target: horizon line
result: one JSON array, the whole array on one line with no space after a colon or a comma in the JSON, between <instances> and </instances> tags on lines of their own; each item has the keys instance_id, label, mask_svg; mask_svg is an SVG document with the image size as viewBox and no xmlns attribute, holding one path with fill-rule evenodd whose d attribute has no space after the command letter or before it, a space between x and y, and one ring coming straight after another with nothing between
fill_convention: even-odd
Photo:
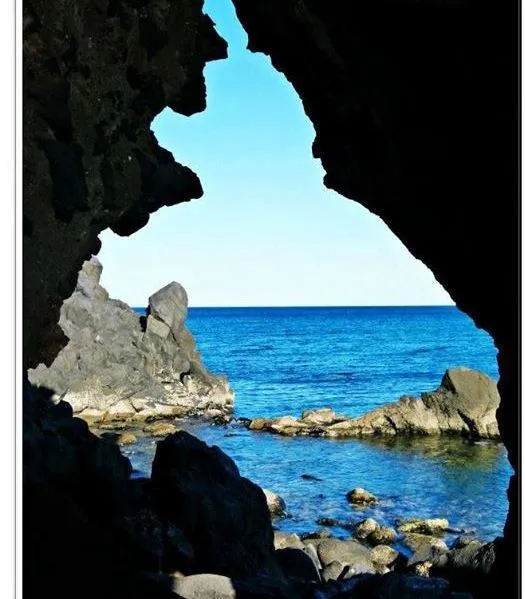
<instances>
[{"instance_id":1,"label":"horizon line","mask_svg":"<svg viewBox=\"0 0 525 599\"><path fill-rule=\"evenodd\" d=\"M197 306L189 305L188 308L195 309L247 309L276 308L281 309L286 308L290 309L301 308L361 308L365 309L370 308L440 308L445 307L449 308L453 307L457 308L457 304L415 304L371 305L353 305L341 304L319 305L233 305ZM138 308L143 309L147 308L147 304L146 306L132 306L133 309Z\"/></svg>"}]
</instances>

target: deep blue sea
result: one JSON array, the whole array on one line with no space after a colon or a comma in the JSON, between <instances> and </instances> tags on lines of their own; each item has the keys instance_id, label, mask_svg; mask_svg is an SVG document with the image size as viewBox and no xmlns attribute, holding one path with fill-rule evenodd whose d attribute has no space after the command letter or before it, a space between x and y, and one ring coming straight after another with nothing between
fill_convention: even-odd
<instances>
[{"instance_id":1,"label":"deep blue sea","mask_svg":"<svg viewBox=\"0 0 525 599\"><path fill-rule=\"evenodd\" d=\"M454 307L325 307L315 308L190 308L187 325L194 335L205 365L215 374L226 374L235 393L235 417L298 415L305 409L329 406L340 412L355 416L407 394L417 395L437 387L447 367L464 366L481 370L497 380L496 352L489 334L476 328L470 319ZM474 443L443 438L413 441L406 439L381 441L349 440L339 441L314 438L287 438L251 432L239 426L188 424L186 428L208 443L218 445L236 461L242 474L283 496L288 506L288 517L276 522L276 528L300 533L315 530L320 517L334 518L350 523L370 516L390 526L397 517L447 517L452 527L465 529L487 540L502 533L507 509L506 489L510 472L503 445L491 442ZM139 475L148 474L156 443L145 439L125 449ZM346 504L345 493L356 486L363 486L381 498L377 507L357 510ZM320 480L304 480L303 474L314 476ZM349 534L336 527L335 534Z\"/></svg>"}]
</instances>

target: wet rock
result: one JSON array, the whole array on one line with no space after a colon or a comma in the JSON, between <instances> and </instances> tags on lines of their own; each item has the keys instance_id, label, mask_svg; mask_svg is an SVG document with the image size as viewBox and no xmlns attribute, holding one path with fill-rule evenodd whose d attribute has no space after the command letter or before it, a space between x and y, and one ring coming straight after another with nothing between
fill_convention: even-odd
<instances>
[{"instance_id":1,"label":"wet rock","mask_svg":"<svg viewBox=\"0 0 525 599\"><path fill-rule=\"evenodd\" d=\"M386 545L378 545L372 549L370 555L372 562L375 564L383 566L389 566L395 561L399 554L399 552Z\"/></svg>"},{"instance_id":2,"label":"wet rock","mask_svg":"<svg viewBox=\"0 0 525 599\"><path fill-rule=\"evenodd\" d=\"M339 521L335 519L325 517L321 517L316 520L316 524L320 525L321 526L325 526L332 527L339 526Z\"/></svg>"},{"instance_id":3,"label":"wet rock","mask_svg":"<svg viewBox=\"0 0 525 599\"><path fill-rule=\"evenodd\" d=\"M242 578L255 575L262 570L280 576L280 571L275 561L273 544L274 536L264 494L258 486L241 476L235 463L217 447L211 447L184 431L179 431L158 442L151 475L151 481L159 498L159 512L164 522L173 524L181 530L193 547L195 558L195 568L201 571Z\"/></svg>"},{"instance_id":4,"label":"wet rock","mask_svg":"<svg viewBox=\"0 0 525 599\"><path fill-rule=\"evenodd\" d=\"M133 444L137 442L137 437L132 433L130 431L119 434L116 441L118 445L128 445Z\"/></svg>"},{"instance_id":5,"label":"wet rock","mask_svg":"<svg viewBox=\"0 0 525 599\"><path fill-rule=\"evenodd\" d=\"M69 341L49 367L41 364L27 373L33 384L51 389L55 394L71 404L74 413L93 424L105 424L138 422L189 415L198 415L204 418L231 417L233 394L225 378L215 376L205 370L195 347L195 341L184 325L187 312L187 297L183 287L174 281L151 296L149 302L148 316L142 319L124 302L112 299L100 284L102 265L94 257L85 262L79 274L75 291L62 305L59 324Z\"/></svg>"},{"instance_id":6,"label":"wet rock","mask_svg":"<svg viewBox=\"0 0 525 599\"><path fill-rule=\"evenodd\" d=\"M170 423L162 422L156 422L147 425L142 428L143 432L154 437L164 437L170 434L172 434L179 430L176 426Z\"/></svg>"},{"instance_id":7,"label":"wet rock","mask_svg":"<svg viewBox=\"0 0 525 599\"><path fill-rule=\"evenodd\" d=\"M448 520L443 518L435 518L423 520L413 518L415 519L408 519L398 520L396 523L397 531L404 533L416 533L429 535L444 534L449 527Z\"/></svg>"},{"instance_id":8,"label":"wet rock","mask_svg":"<svg viewBox=\"0 0 525 599\"><path fill-rule=\"evenodd\" d=\"M299 434L308 432L308 425L299 421L297 418L290 416L283 416L272 421L269 425L269 430L285 436L293 436Z\"/></svg>"},{"instance_id":9,"label":"wet rock","mask_svg":"<svg viewBox=\"0 0 525 599\"><path fill-rule=\"evenodd\" d=\"M320 582L321 579L317 568L309 555L304 551L300 549L290 548L276 550L276 559L282 570L287 578L294 581L307 582Z\"/></svg>"},{"instance_id":10,"label":"wet rock","mask_svg":"<svg viewBox=\"0 0 525 599\"><path fill-rule=\"evenodd\" d=\"M249 422L248 427L250 430L254 430L258 431L263 430L268 426L269 426L270 422L268 419L260 418L256 418L250 421Z\"/></svg>"},{"instance_id":11,"label":"wet rock","mask_svg":"<svg viewBox=\"0 0 525 599\"><path fill-rule=\"evenodd\" d=\"M286 515L286 505L284 500L277 494L272 491L262 488L263 492L266 498L267 505L271 515L277 517L282 517Z\"/></svg>"},{"instance_id":12,"label":"wet rock","mask_svg":"<svg viewBox=\"0 0 525 599\"><path fill-rule=\"evenodd\" d=\"M359 539L365 539L373 532L379 529L379 525L373 518L368 518L356 524L354 530L354 536Z\"/></svg>"},{"instance_id":13,"label":"wet rock","mask_svg":"<svg viewBox=\"0 0 525 599\"><path fill-rule=\"evenodd\" d=\"M378 501L376 497L373 494L362 488L355 488L347 493L346 497L348 502L354 505L365 506L372 505L376 505Z\"/></svg>"},{"instance_id":14,"label":"wet rock","mask_svg":"<svg viewBox=\"0 0 525 599\"><path fill-rule=\"evenodd\" d=\"M303 541L308 540L313 542L319 540L328 539L332 537L332 532L328 529L318 529L318 530L306 533L301 533L300 537Z\"/></svg>"},{"instance_id":15,"label":"wet rock","mask_svg":"<svg viewBox=\"0 0 525 599\"><path fill-rule=\"evenodd\" d=\"M372 531L366 538L367 542L373 545L391 544L395 542L397 538L397 534L395 530L390 527L380 526Z\"/></svg>"}]
</instances>

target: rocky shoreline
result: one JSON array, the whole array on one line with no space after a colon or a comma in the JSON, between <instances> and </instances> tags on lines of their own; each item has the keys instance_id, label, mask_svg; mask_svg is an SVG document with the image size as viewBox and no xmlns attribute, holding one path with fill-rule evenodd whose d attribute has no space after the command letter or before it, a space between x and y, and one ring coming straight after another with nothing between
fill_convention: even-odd
<instances>
[{"instance_id":1,"label":"rocky shoreline","mask_svg":"<svg viewBox=\"0 0 525 599\"><path fill-rule=\"evenodd\" d=\"M32 391L40 425L33 432L28 456L44 461L58 449L49 446L46 432L52 428L64 447L71 449L86 478L74 492L93 493L91 471L101 460L109 470L117 472L124 491L104 490L111 505L108 520L122 538L124 561L131 556L140 569L140 582L187 599L224 599L266 597L328 599L334 597L387 597L440 599L471 596L454 591L476 590L493 568L498 540L486 544L451 528L445 518L397 520L393 527L369 517L352 522L334 520L319 514L317 523L323 528L299 535L278 531L280 520L287 517L285 498L242 477L234 461L216 446L211 447L179 427L191 417L222 424L232 421L233 394L226 379L209 373L202 364L192 336L186 328L187 292L174 281L150 297L146 316L140 318L128 305L110 298L100 283L102 267L94 257L81 269L75 291L62 307L60 324L70 341L48 368L42 364L28 373L30 382L39 388ZM495 383L482 373L463 368L447 369L439 388L418 398L408 396L353 419L328 407L306 411L299 417L235 419L236 424L255 432L267 432L285 436L308 436L332 438L457 435L473 439L500 439L495 414L500 401ZM115 447L133 445L142 436L158 440L150 478L132 478L131 462ZM381 505L382 499L362 488L350 489L346 497L351 511ZM54 455L52 479L60 482L61 471L71 466ZM443 538L450 534L458 535L450 545ZM349 534L336 536L336 528Z\"/></svg>"},{"instance_id":2,"label":"rocky shoreline","mask_svg":"<svg viewBox=\"0 0 525 599\"><path fill-rule=\"evenodd\" d=\"M300 417L286 416L275 418L256 418L243 420L250 430L267 432L285 436L320 436L334 439L360 437L406 435L418 435L422 436L446 434L460 435L473 439L500 439L496 416L496 411L500 400L496 383L483 373L465 368L453 368L446 371L438 388L431 392L423 393L421 398L403 396L398 402L385 405L356 418L338 414L330 407L304 411Z\"/></svg>"},{"instance_id":3,"label":"rocky shoreline","mask_svg":"<svg viewBox=\"0 0 525 599\"><path fill-rule=\"evenodd\" d=\"M252 597L256 588L264 588L267 597L331 597L341 593L359 593L370 587L371 597L391 596L413 598L456 597L451 589L471 590L491 572L498 541L482 542L467 531L451 527L448 520L439 514L433 518L397 518L392 526L367 516L367 507L381 507L382 498L365 489L357 488L348 491L346 499L352 515L362 514L362 519L336 520L319 515L317 522L320 528L299 535L278 530L287 517L286 499L267 489L261 488L273 529L272 534L275 561L284 578L275 575L259 577L240 583L235 577L218 574L214 569L196 574L181 570L165 579L171 590L188 599L207 598L220 591L218 596L234 599L240 585L247 597ZM168 444L188 444L198 449L204 460L208 451L222 456L234 471L239 471L221 450L215 447L205 449L206 445L177 426L175 421L154 422L148 430L135 433L149 437L164 437L158 444L154 464L158 462L159 449ZM126 436L132 434L130 430L110 432L102 429L97 432L104 440L124 445ZM202 469L215 471L218 465L204 464ZM179 465L172 465L173 476L179 476ZM347 530L347 535L341 536L336 531ZM177 493L172 500L182 501ZM471 594L457 595L467 599Z\"/></svg>"},{"instance_id":4,"label":"rocky shoreline","mask_svg":"<svg viewBox=\"0 0 525 599\"><path fill-rule=\"evenodd\" d=\"M488 575L493 565L498 540L485 543L450 527L447 519L440 517L426 519L410 518L398 519L392 528L369 517L353 522L342 522L319 516L318 523L322 528L300 535L279 531L280 522L288 516L284 498L241 477L233 461L217 447L210 447L183 430L176 430L158 442L150 482L162 496L163 518L167 517L175 532L170 533L177 539L177 551L185 550L178 558L177 568L159 578L171 591L186 599L251 597L316 597L326 599L345 593L350 597L462 598L472 597L467 593L455 595L453 589L467 590ZM346 497L349 508L359 513L368 506L381 506L382 498L364 489L350 489ZM331 528L346 529L349 533L343 537L334 535ZM447 545L443 537L454 534L455 540ZM195 567L196 555L205 560L201 566ZM103 439L110 440L108 431L100 433ZM213 501L207 496L214 492ZM205 538L206 548L200 547Z\"/></svg>"}]
</instances>

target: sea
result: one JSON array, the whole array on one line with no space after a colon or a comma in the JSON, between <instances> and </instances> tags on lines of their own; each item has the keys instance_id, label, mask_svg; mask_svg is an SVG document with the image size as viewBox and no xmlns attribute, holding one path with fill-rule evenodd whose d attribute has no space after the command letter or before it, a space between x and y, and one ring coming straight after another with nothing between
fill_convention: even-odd
<instances>
[{"instance_id":1,"label":"sea","mask_svg":"<svg viewBox=\"0 0 525 599\"><path fill-rule=\"evenodd\" d=\"M438 386L447 368L463 366L482 371L497 380L496 350L490 337L454 306L440 307L316 307L190 308L186 324L195 337L204 364L212 373L226 375L235 393L234 417L300 416L303 411L330 405L336 412L357 416L407 394L417 396ZM343 440L297 437L291 438L250 431L238 424L218 425L190 422L184 428L210 445L216 445L235 460L242 475L279 494L287 504L287 516L274 522L276 529L299 534L319 530L321 517L339 521L331 530L335 536L348 537L347 527L369 516L390 527L401 517L448 518L451 530L449 542L461 532L487 541L502 534L508 506L506 492L511 471L503 444L490 441L473 442L452 438ZM145 438L124 449L134 468L134 476L148 476L157 441ZM356 509L349 505L344 495L354 487L363 487L379 497L378 506Z\"/></svg>"}]
</instances>

